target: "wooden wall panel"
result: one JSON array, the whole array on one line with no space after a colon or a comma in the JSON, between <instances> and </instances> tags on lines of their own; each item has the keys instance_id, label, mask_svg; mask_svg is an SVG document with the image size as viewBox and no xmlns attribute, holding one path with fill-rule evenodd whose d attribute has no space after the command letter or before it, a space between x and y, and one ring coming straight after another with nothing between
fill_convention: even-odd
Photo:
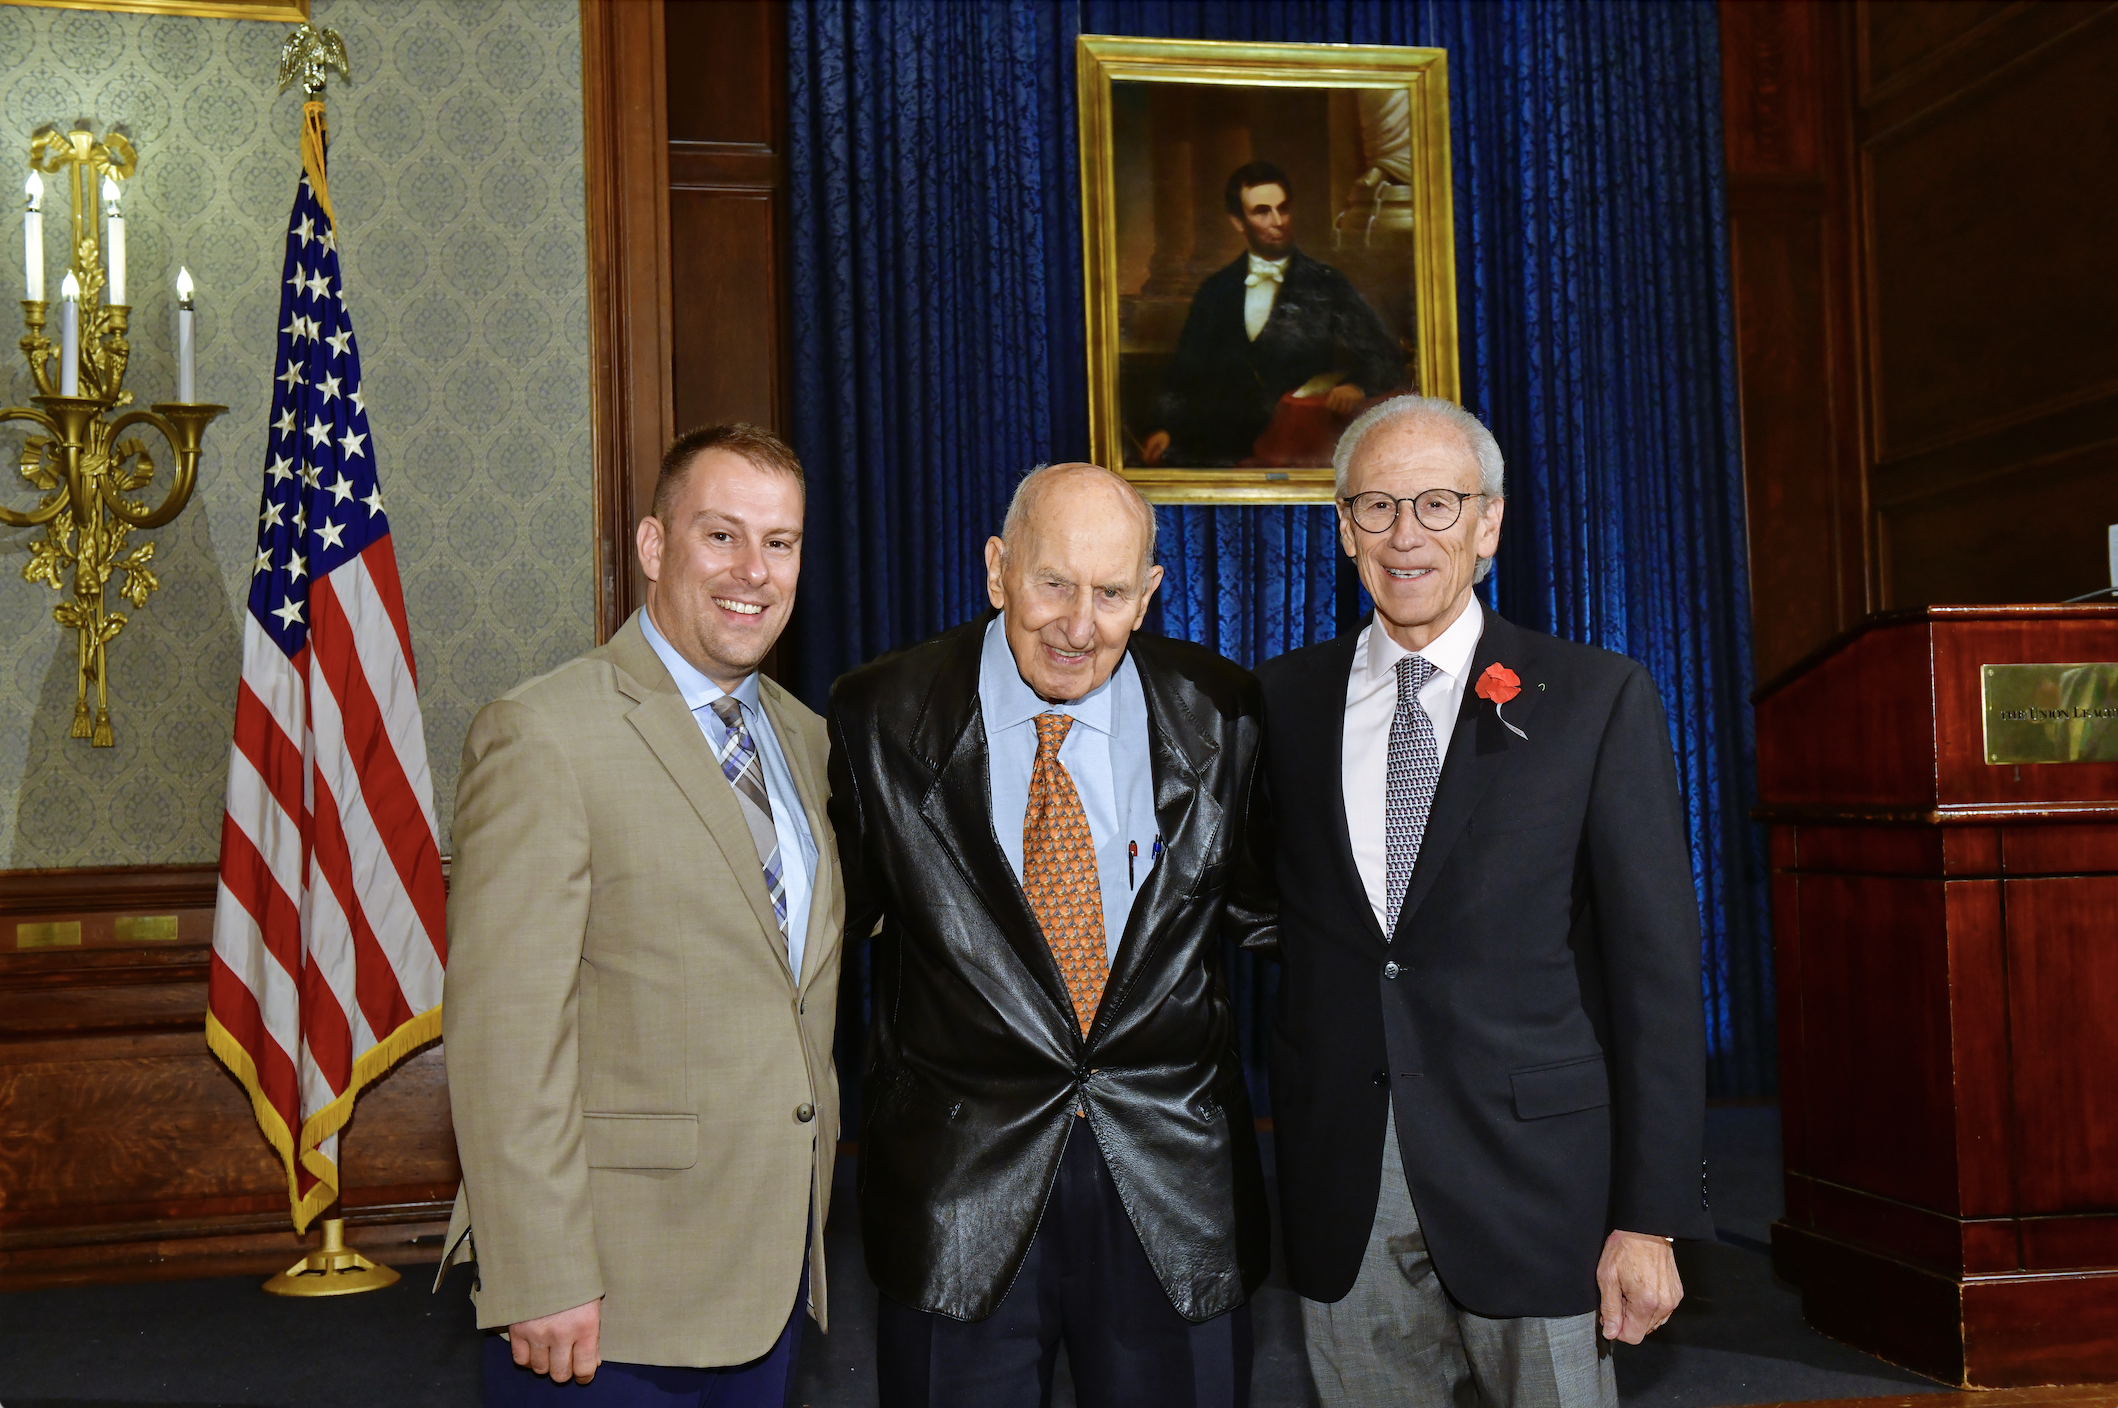
<instances>
[{"instance_id":1,"label":"wooden wall panel","mask_svg":"<svg viewBox=\"0 0 2118 1408\"><path fill-rule=\"evenodd\" d=\"M2118 6L2099 0L1723 0L1721 14L1732 265L1742 395L1757 677L1766 681L1870 613L1903 606L2060 601L2108 584L2105 527L2118 514L2118 281L2109 277L2106 232L2118 217L2118 114L2106 77L2118 63Z\"/></svg>"},{"instance_id":2,"label":"wooden wall panel","mask_svg":"<svg viewBox=\"0 0 2118 1408\"><path fill-rule=\"evenodd\" d=\"M736 419L782 431L786 428L784 80L786 16L783 0L674 0L666 9L666 83L670 98L668 155L673 283L673 384L679 429Z\"/></svg>"},{"instance_id":3,"label":"wooden wall panel","mask_svg":"<svg viewBox=\"0 0 2118 1408\"><path fill-rule=\"evenodd\" d=\"M1858 398L1853 380L1852 227L1836 17L1825 5L1725 3L1720 7L1731 248L1731 286L1738 344L1756 675L1770 680L1859 620L1873 606L1868 578L1867 517L1859 459Z\"/></svg>"},{"instance_id":4,"label":"wooden wall panel","mask_svg":"<svg viewBox=\"0 0 2118 1408\"><path fill-rule=\"evenodd\" d=\"M687 428L722 420L742 420L772 428L780 421L777 324L779 291L771 277L760 277L756 253L775 248L778 241L777 199L771 191L678 189L672 192L676 286L684 290L680 314L675 320L675 394L677 425Z\"/></svg>"},{"instance_id":5,"label":"wooden wall panel","mask_svg":"<svg viewBox=\"0 0 2118 1408\"><path fill-rule=\"evenodd\" d=\"M1937 95L1929 109L1864 141L1873 303L1877 453L1883 465L1941 442L2037 418L2063 406L2118 392L2118 344L2107 333L2118 320L2118 281L2109 278L2107 241L2082 234L2109 227L2117 213L2118 106L2110 102L2105 77L2118 59L2118 22L2089 22L2060 42L2048 42L2001 67L1980 63L1965 87Z\"/></svg>"},{"instance_id":6,"label":"wooden wall panel","mask_svg":"<svg viewBox=\"0 0 2118 1408\"><path fill-rule=\"evenodd\" d=\"M1887 90L1951 48L1970 41L1987 24L2019 4L2021 0L1947 0L1943 3L1907 3L1903 0L1862 0L1859 33L1860 71L1864 96Z\"/></svg>"}]
</instances>

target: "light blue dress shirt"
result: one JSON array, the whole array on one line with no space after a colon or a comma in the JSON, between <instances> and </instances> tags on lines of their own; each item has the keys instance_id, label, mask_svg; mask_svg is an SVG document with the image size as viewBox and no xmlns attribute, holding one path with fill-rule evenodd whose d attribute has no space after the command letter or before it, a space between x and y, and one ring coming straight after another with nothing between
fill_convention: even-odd
<instances>
[{"instance_id":1,"label":"light blue dress shirt","mask_svg":"<svg viewBox=\"0 0 2118 1408\"><path fill-rule=\"evenodd\" d=\"M985 632L978 693L988 748L990 803L996 836L1019 882L1023 871L1025 815L1037 749L1036 716L1049 711L1074 718L1057 755L1080 797L1094 844L1103 899L1107 959L1115 960L1136 893L1157 861L1157 836L1147 710L1138 672L1129 652L1106 682L1080 700L1065 704L1046 703L1023 681L1004 635L1004 617L996 617ZM1128 846L1138 846L1129 871Z\"/></svg>"},{"instance_id":2,"label":"light blue dress shirt","mask_svg":"<svg viewBox=\"0 0 2118 1408\"><path fill-rule=\"evenodd\" d=\"M761 762L780 850L788 918L787 946L790 965L799 982L819 853L788 764L772 724L760 706L758 675L753 671L732 693L741 705L743 717ZM638 614L644 636L670 673L716 757L729 732L711 705L727 693L696 669L657 631L645 608Z\"/></svg>"}]
</instances>

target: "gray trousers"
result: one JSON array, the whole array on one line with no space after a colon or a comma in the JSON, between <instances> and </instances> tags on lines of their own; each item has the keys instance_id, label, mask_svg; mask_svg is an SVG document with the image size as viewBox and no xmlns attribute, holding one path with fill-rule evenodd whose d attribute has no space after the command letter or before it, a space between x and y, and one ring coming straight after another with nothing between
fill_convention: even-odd
<instances>
[{"instance_id":1,"label":"gray trousers","mask_svg":"<svg viewBox=\"0 0 2118 1408\"><path fill-rule=\"evenodd\" d=\"M1600 1337L1595 1313L1563 1318L1491 1319L1471 1313L1452 1302L1437 1276L1411 1200L1394 1127L1394 1110L1385 1131L1381 1191L1375 1219L1354 1287L1339 1303L1302 1302L1309 1361L1323 1408L1616 1408L1618 1397L1609 1346Z\"/></svg>"}]
</instances>

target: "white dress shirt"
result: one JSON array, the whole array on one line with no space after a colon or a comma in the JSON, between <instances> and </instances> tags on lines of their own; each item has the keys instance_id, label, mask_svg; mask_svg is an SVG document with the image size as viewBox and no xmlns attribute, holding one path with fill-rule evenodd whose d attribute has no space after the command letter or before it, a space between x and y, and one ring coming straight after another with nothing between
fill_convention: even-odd
<instances>
[{"instance_id":1,"label":"white dress shirt","mask_svg":"<svg viewBox=\"0 0 2118 1408\"><path fill-rule=\"evenodd\" d=\"M1353 857L1369 901L1385 936L1393 932L1397 916L1387 912L1387 852L1386 821L1389 738L1396 711L1398 661L1415 652L1436 668L1416 697L1434 726L1439 755L1445 764L1483 624L1482 610L1474 594L1457 620L1420 652L1406 651L1374 618L1360 634L1347 688L1342 763L1342 784Z\"/></svg>"},{"instance_id":2,"label":"white dress shirt","mask_svg":"<svg viewBox=\"0 0 2118 1408\"><path fill-rule=\"evenodd\" d=\"M761 708L758 675L753 671L732 693L742 707L742 716L761 763L782 862L782 880L787 906L788 961L798 983L801 977L809 915L819 855L788 762L769 718ZM645 608L639 614L643 634L671 675L715 757L729 732L711 705L730 691L725 691L690 664L657 630ZM726 777L716 762L715 773Z\"/></svg>"},{"instance_id":3,"label":"white dress shirt","mask_svg":"<svg viewBox=\"0 0 2118 1408\"><path fill-rule=\"evenodd\" d=\"M1051 704L1040 698L1022 679L1006 638L1003 615L989 623L982 646L979 698L988 751L989 803L997 840L1019 883L1024 867L1024 824L1038 744L1035 721L1041 713L1065 714L1074 720L1058 751L1058 760L1073 783L1091 834L1103 902L1107 961L1115 961L1139 886L1145 882L1159 855L1145 698L1135 662L1129 651L1103 685L1073 703Z\"/></svg>"},{"instance_id":4,"label":"white dress shirt","mask_svg":"<svg viewBox=\"0 0 2118 1408\"><path fill-rule=\"evenodd\" d=\"M1269 319L1291 256L1276 261L1266 260L1250 253L1244 307L1244 325L1249 339L1253 341L1260 335Z\"/></svg>"}]
</instances>

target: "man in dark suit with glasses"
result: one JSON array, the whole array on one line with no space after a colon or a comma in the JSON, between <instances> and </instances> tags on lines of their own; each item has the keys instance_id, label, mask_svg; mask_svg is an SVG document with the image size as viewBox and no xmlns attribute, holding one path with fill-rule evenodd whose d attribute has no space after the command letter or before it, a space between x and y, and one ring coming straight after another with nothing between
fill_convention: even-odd
<instances>
[{"instance_id":1,"label":"man in dark suit with glasses","mask_svg":"<svg viewBox=\"0 0 2118 1408\"><path fill-rule=\"evenodd\" d=\"M1406 396L1375 406L1346 429L1336 456L1341 541L1376 605L1360 633L1289 653L1258 669L1266 698L1266 778L1279 922L1250 941L1284 963L1271 1055L1278 1172L1291 1278L1302 1296L1310 1363L1326 1407L1381 1402L1535 1408L1616 1408L1608 1340L1637 1343L1666 1319L1683 1295L1669 1239L1712 1236L1700 1184L1705 1059L1698 922L1682 798L1656 687L1632 660L1519 628L1481 607L1472 589L1490 570L1504 512L1503 458L1485 426L1448 401Z\"/></svg>"}]
</instances>

